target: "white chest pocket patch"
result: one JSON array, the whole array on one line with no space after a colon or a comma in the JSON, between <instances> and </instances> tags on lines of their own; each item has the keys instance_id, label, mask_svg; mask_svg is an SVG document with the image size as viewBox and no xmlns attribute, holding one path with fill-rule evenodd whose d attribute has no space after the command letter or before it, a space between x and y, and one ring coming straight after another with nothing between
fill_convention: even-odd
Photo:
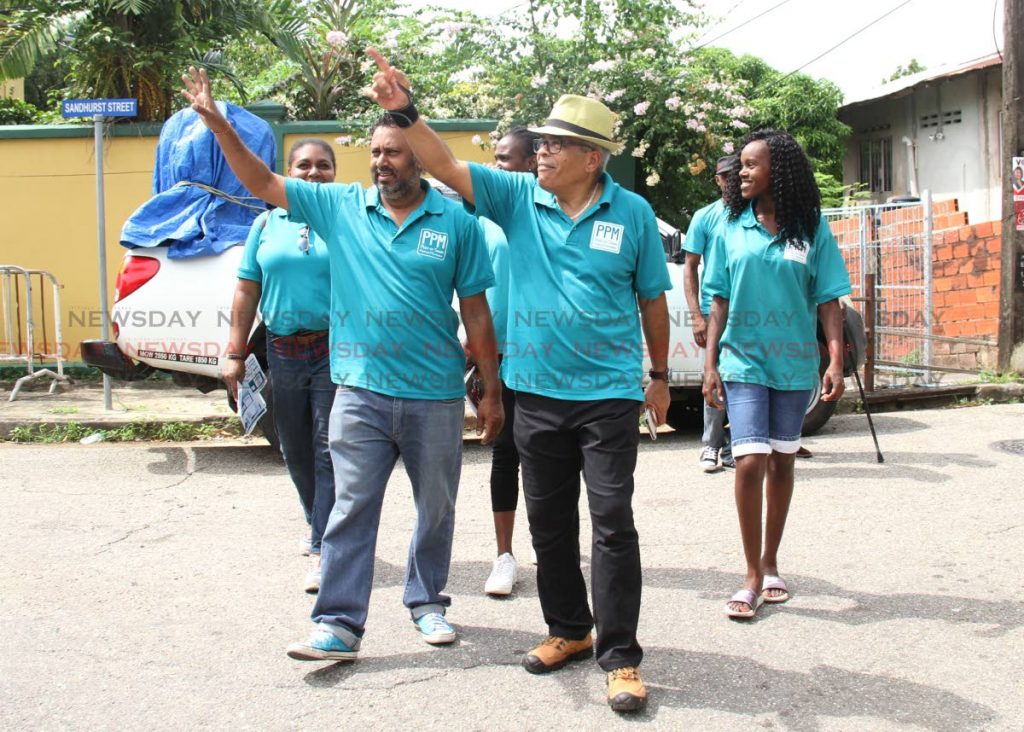
<instances>
[{"instance_id":1,"label":"white chest pocket patch","mask_svg":"<svg viewBox=\"0 0 1024 732\"><path fill-rule=\"evenodd\" d=\"M595 221L593 225L592 234L589 245L589 248L616 254L620 253L624 234L624 227L621 225L599 221Z\"/></svg>"},{"instance_id":2,"label":"white chest pocket patch","mask_svg":"<svg viewBox=\"0 0 1024 732\"><path fill-rule=\"evenodd\" d=\"M448 234L427 229L422 228L417 248L417 254L439 260L445 260L448 244Z\"/></svg>"}]
</instances>

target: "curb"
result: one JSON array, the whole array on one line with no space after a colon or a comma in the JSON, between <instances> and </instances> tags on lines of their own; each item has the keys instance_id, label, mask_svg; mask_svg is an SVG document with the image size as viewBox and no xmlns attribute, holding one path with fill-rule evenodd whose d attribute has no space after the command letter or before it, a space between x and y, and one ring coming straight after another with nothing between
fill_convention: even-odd
<instances>
[{"instance_id":1,"label":"curb","mask_svg":"<svg viewBox=\"0 0 1024 732\"><path fill-rule=\"evenodd\" d=\"M198 417L146 419L142 418L127 420L91 419L69 419L57 420L40 418L35 420L26 419L14 420L0 420L0 442L8 441L15 428L45 428L50 429L73 424L94 432L116 430L129 425L145 424L159 427L169 424L202 425L212 425L226 428L235 417L231 417L209 416Z\"/></svg>"},{"instance_id":2,"label":"curb","mask_svg":"<svg viewBox=\"0 0 1024 732\"><path fill-rule=\"evenodd\" d=\"M957 405L965 399L976 402L1006 403L1013 401L1024 401L1024 383L990 383L943 387L921 387L878 391L866 396L872 414L908 410L944 408ZM43 416L34 418L0 419L0 441L8 441L13 429L21 427L41 427L52 428L73 423L92 431L115 430L131 424L163 425L174 423L227 427L236 416L217 416L116 419L75 419L70 415L62 419L47 418ZM860 396L857 391L848 389L837 406L835 414L853 414L859 412ZM467 411L463 423L464 439L479 440L476 431L476 417Z\"/></svg>"},{"instance_id":3,"label":"curb","mask_svg":"<svg viewBox=\"0 0 1024 732\"><path fill-rule=\"evenodd\" d=\"M916 387L878 390L866 396L867 405L872 413L879 413L922 409L945 408L958 405L964 400L978 402L1007 403L1013 401L1024 401L1024 383L987 383L946 386L947 387ZM847 414L860 412L860 395L856 390L852 391L848 389L840 401L835 414Z\"/></svg>"}]
</instances>

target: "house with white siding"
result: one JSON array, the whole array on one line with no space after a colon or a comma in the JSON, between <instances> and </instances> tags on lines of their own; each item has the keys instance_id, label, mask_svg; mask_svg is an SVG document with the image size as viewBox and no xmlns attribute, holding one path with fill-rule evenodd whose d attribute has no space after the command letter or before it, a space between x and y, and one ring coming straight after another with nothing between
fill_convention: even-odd
<instances>
[{"instance_id":1,"label":"house with white siding","mask_svg":"<svg viewBox=\"0 0 1024 732\"><path fill-rule=\"evenodd\" d=\"M844 160L844 184L863 183L873 202L880 203L904 197L916 197L924 190L930 190L934 198L956 198L971 224L1001 219L1001 159L1002 59L998 53L942 70L928 70L884 84L873 92L847 102L839 109L839 118L853 129Z\"/></svg>"}]
</instances>

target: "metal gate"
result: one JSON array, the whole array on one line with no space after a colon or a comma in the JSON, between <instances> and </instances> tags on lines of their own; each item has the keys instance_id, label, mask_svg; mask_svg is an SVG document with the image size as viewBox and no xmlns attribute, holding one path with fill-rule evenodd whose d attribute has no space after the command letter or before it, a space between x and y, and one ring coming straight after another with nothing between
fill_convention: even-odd
<instances>
[{"instance_id":1,"label":"metal gate","mask_svg":"<svg viewBox=\"0 0 1024 732\"><path fill-rule=\"evenodd\" d=\"M16 364L25 367L26 374L16 380L8 401L14 401L25 383L43 377L51 378L50 393L54 393L58 383L69 383L63 369L64 360L62 336L60 295L61 285L51 273L42 270L28 269L14 265L0 264L0 322L3 328L3 340L0 344L0 364ZM52 313L47 318L46 301L43 292L47 283L51 287ZM37 362L54 362L56 371L37 366ZM48 319L53 322L52 341L47 329ZM41 330L41 342L37 338L37 327ZM34 308L39 305L39 319ZM34 288L33 281L39 284ZM39 296L37 302L34 292Z\"/></svg>"},{"instance_id":2,"label":"metal gate","mask_svg":"<svg viewBox=\"0 0 1024 732\"><path fill-rule=\"evenodd\" d=\"M905 380L911 376L916 383L935 383L937 373L964 372L969 370L937 363L935 343L968 343L994 348L995 344L984 339L954 338L935 334L935 310L933 304L933 243L936 239L935 220L947 221L948 217L935 217L930 193L925 191L920 201L903 202L828 209L823 210L843 254L860 310L866 310L874 300L875 346L875 366L877 370ZM875 274L875 293L865 292L868 274Z\"/></svg>"}]
</instances>

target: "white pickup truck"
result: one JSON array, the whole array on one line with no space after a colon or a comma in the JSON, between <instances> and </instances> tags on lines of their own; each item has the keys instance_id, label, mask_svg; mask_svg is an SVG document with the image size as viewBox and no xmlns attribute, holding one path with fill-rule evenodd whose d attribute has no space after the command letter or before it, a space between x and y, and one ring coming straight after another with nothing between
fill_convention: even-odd
<instances>
[{"instance_id":1,"label":"white pickup truck","mask_svg":"<svg viewBox=\"0 0 1024 732\"><path fill-rule=\"evenodd\" d=\"M144 378L155 370L168 373L176 385L196 388L204 393L225 388L220 372L229 337L231 307L243 246L237 245L216 256L170 259L166 247L139 248L126 251L117 277L110 315L113 341L88 340L81 343L83 361L115 379L132 380ZM266 370L266 330L258 318L249 341L249 351L255 354ZM258 423L266 438L276 446L277 438L272 415L272 386L268 383L262 392L269 409ZM237 409L229 392L227 396L232 409Z\"/></svg>"}]
</instances>

